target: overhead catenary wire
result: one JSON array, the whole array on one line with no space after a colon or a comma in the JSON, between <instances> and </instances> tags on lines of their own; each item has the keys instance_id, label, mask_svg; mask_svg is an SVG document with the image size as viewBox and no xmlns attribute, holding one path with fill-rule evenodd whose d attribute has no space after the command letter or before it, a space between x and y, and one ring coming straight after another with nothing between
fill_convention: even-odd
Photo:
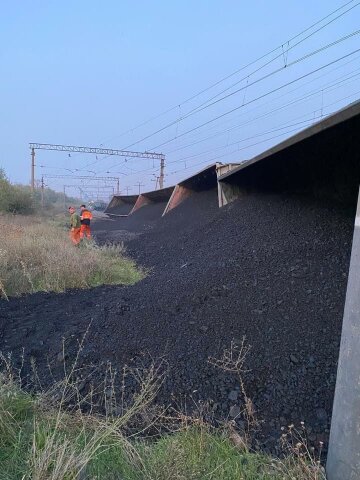
<instances>
[{"instance_id":1,"label":"overhead catenary wire","mask_svg":"<svg viewBox=\"0 0 360 480\"><path fill-rule=\"evenodd\" d=\"M196 111L224 93L237 85L243 81L249 78L249 76L254 74L261 70L272 63L274 61L282 57L284 52L282 52L270 61L236 82L220 92L219 92L214 96L193 110L194 112ZM318 29L317 30L295 44L287 48L287 54L291 50L295 48L309 38L320 31L324 28L355 8L360 5L360 2L359 2L353 6ZM286 68L291 65L287 61L287 56L284 65L280 70ZM248 85L243 88L246 89Z\"/></svg>"},{"instance_id":2,"label":"overhead catenary wire","mask_svg":"<svg viewBox=\"0 0 360 480\"><path fill-rule=\"evenodd\" d=\"M218 99L212 103L208 104L197 110L193 110L187 113L180 118L169 123L137 141L123 147L124 150L132 147L164 131L173 126L180 121L182 121L214 105L242 91L267 79L276 74L297 64L334 46L351 38L360 33L360 30L357 30L336 40L297 59L292 62L285 67L279 68L255 80L249 84L234 91L225 96ZM155 150L166 143L162 143L148 150ZM179 138L181 134L173 138L172 140ZM247 102L243 105L249 104Z\"/></svg>"},{"instance_id":3,"label":"overhead catenary wire","mask_svg":"<svg viewBox=\"0 0 360 480\"><path fill-rule=\"evenodd\" d=\"M301 89L308 84L313 83L322 78L329 75L333 72L337 70L342 69L347 65L356 61L360 58L360 56L355 56L357 57L351 59L346 62L341 63L335 67L321 73L320 75L310 79L292 89L285 92L278 96L258 105L239 114L238 117L242 117L248 114L272 103L279 99L283 99L284 95L286 96L291 94ZM212 126L210 128L225 124L226 123L233 122L235 118L228 118L222 122ZM165 154L173 153L173 152L183 148L181 146L172 150L165 150ZM356 69L346 74L352 73L358 69ZM344 77L344 75L340 76L336 80ZM329 83L323 85L324 88ZM330 82L332 82L336 79L334 79Z\"/></svg>"},{"instance_id":4,"label":"overhead catenary wire","mask_svg":"<svg viewBox=\"0 0 360 480\"><path fill-rule=\"evenodd\" d=\"M232 143L216 147L209 150L205 151L178 159L169 163L169 164L181 162L187 160L213 152L217 150L227 148L231 146L236 145L255 138L282 130L288 128L302 125L305 123L312 123L314 120L314 116L303 121L291 124L287 123L276 127L270 130L253 135L245 138L239 139ZM337 103L342 100L349 98L349 96L347 96L323 107L327 108L332 105ZM310 115L313 111L302 115L293 119L293 121L306 116ZM321 118L322 116L321 114L316 118ZM354 95L353 93L350 97Z\"/></svg>"},{"instance_id":5,"label":"overhead catenary wire","mask_svg":"<svg viewBox=\"0 0 360 480\"><path fill-rule=\"evenodd\" d=\"M308 32L313 28L320 24L347 7L352 4L356 0L350 0L329 13L325 16L297 34L287 40L278 46L244 66L243 66L197 93L191 96L180 103L174 106L144 122L124 132L115 138L119 138L127 133L131 132L169 112L178 108L206 92L249 67L253 65L280 49L286 44L288 45L287 52L317 33L341 17L360 4L360 2L357 3L344 12L342 12L334 18L298 42L294 45L290 46L290 43ZM265 64L265 66L273 62L282 55L282 53ZM98 162L93 162L81 168L86 168L86 166L94 165ZM103 140L101 144L108 142L110 140ZM248 78L252 73L251 72L244 78ZM181 120L179 119L174 122L176 123ZM103 161L106 157L102 157Z\"/></svg>"},{"instance_id":6,"label":"overhead catenary wire","mask_svg":"<svg viewBox=\"0 0 360 480\"><path fill-rule=\"evenodd\" d=\"M340 85L350 80L359 75L359 73L354 74L360 69L356 69L346 75L338 77L327 83L322 85L321 87L315 90L309 92L291 101L259 116L251 119L238 125L232 127L224 132L235 129L248 124L277 112L283 109L291 106L304 100L308 99L322 91L331 90L329 91L336 89ZM152 171L153 167L140 170L131 170L136 174ZM187 159L191 157L185 157L169 162L168 161L168 165L174 163L178 163ZM214 138L214 134L212 136L205 139L199 140L201 141L205 140L209 138ZM197 157L201 154L196 154ZM254 138L258 136L259 135L255 135ZM290 92L296 91L295 89ZM193 142L198 144L199 142ZM349 63L348 61L345 65ZM318 79L322 77L317 77ZM112 168L110 166L109 170ZM307 84L311 82L307 82ZM345 97L345 99L349 97ZM237 142L233 142L236 144ZM342 67L343 65L339 66ZM331 70L334 71L335 69Z\"/></svg>"},{"instance_id":7,"label":"overhead catenary wire","mask_svg":"<svg viewBox=\"0 0 360 480\"><path fill-rule=\"evenodd\" d=\"M179 169L175 171L169 172L169 175L175 174L191 168L193 168L200 165L206 164L210 165L211 163L216 161L229 155L237 153L250 147L256 146L274 139L281 137L290 133L296 132L300 131L296 128L288 131L260 141L254 143L250 145L248 145L244 147L238 148L230 152L225 153L221 155L218 155L215 157L193 164L190 166ZM319 117L316 118L320 118L320 115ZM311 124L308 125L311 126Z\"/></svg>"},{"instance_id":8,"label":"overhead catenary wire","mask_svg":"<svg viewBox=\"0 0 360 480\"><path fill-rule=\"evenodd\" d=\"M102 141L102 143L106 143L115 139L117 139L140 128L165 115L175 110L203 94L244 70L248 68L267 57L278 50L283 48L284 44L289 44L321 23L325 21L351 4L356 0L351 0L346 2L311 25L271 50L252 61L241 67L193 95L192 95L179 103L152 117L125 131L114 137ZM341 14L321 28L317 30L314 34L327 26L331 23L350 11L353 7L354 8L360 4L358 2L357 4ZM312 35L309 35L305 38L307 39Z\"/></svg>"},{"instance_id":9,"label":"overhead catenary wire","mask_svg":"<svg viewBox=\"0 0 360 480\"><path fill-rule=\"evenodd\" d=\"M165 154L173 153L193 146L208 140L213 139L217 137L225 134L244 126L266 117L272 114L289 107L304 100L307 100L312 97L320 93L325 91L332 90L336 87L341 86L345 83L352 81L360 75L359 69L355 69L353 73L350 77L343 78L345 76L341 76L344 80L334 82L334 80L324 85L320 88L311 91L289 102L274 109L264 113L258 116L236 125L234 125L226 129L216 132L211 135L186 145L181 146L167 152ZM354 73L354 72L358 71L358 73Z\"/></svg>"},{"instance_id":10,"label":"overhead catenary wire","mask_svg":"<svg viewBox=\"0 0 360 480\"><path fill-rule=\"evenodd\" d=\"M271 76L284 70L284 68L288 68L299 63L304 60L308 59L312 56L322 52L327 49L330 48L359 34L360 30L357 30L348 35L344 36L337 40L303 56L297 59L283 67L273 71L261 78L256 80L251 84L244 87L240 88L217 100L211 103L206 105L202 108L198 110L194 111L194 113L197 113L216 104L217 103L226 99L236 94L245 89L258 83L263 80L268 78Z\"/></svg>"},{"instance_id":11,"label":"overhead catenary wire","mask_svg":"<svg viewBox=\"0 0 360 480\"><path fill-rule=\"evenodd\" d=\"M177 139L212 123L219 119L247 106L280 90L314 74L325 69L326 68L354 55L355 54L360 52L360 48L355 50L313 70L294 79L251 100L219 115L178 135ZM167 144L171 143L174 139L170 139L160 144L153 148L154 150ZM118 164L116 164L111 167L107 170L118 167ZM150 169L146 169L145 171L152 170Z\"/></svg>"},{"instance_id":12,"label":"overhead catenary wire","mask_svg":"<svg viewBox=\"0 0 360 480\"><path fill-rule=\"evenodd\" d=\"M317 29L309 35L295 44L288 47L287 51L291 50L304 41L341 17L354 8L358 6L360 2L358 2L354 5L353 5L347 10L342 12L334 18L333 18L324 25ZM354 3L354 0L353 1L347 2L343 5L326 16L314 24L288 40L290 42L298 38L305 33L309 31L315 26L319 25L319 24L342 10L350 5ZM270 51L269 54L264 55L259 59L255 60L246 66L242 67L232 74L225 77L216 83L217 85L244 69L251 65L256 63L280 48L280 46ZM334 45L341 41L344 41L344 37L341 39L339 39L335 42L315 51L310 53L305 56L300 58L295 61L288 64L286 68L299 62L302 61L309 56L318 53L324 49ZM209 101L214 98L221 94L224 90L206 102L208 103L199 110L200 105L191 113L194 114L204 109L212 106L212 104L208 104ZM200 92L185 100L185 102L189 101L204 92L211 89L215 84L204 89ZM247 86L242 89L239 89L235 92L231 92L229 96L233 95L246 88L262 80L258 79L253 83L247 84ZM187 132L178 135L173 139L163 143L167 144L174 140L184 136ZM114 168L119 167L118 163L109 167L105 171L109 171ZM84 168L97 164L98 160L89 164L86 164ZM263 66L265 66L271 63L276 60L280 56L278 56L268 62ZM123 164L123 168L125 168L132 172L136 173L136 170L131 169ZM217 100L213 104L217 103L228 97L228 96ZM357 34L354 32L345 38L348 38L351 36ZM179 108L184 102L172 108ZM181 120L187 118L189 111L184 118L179 117ZM273 73L274 75L277 71L281 71L284 67L281 69L279 69ZM243 78L249 78L250 74ZM258 71L263 67L261 67L255 71ZM102 161L107 157L102 157ZM249 105L249 102L243 105ZM234 85L240 82L241 80L234 84ZM233 87L228 87L227 90ZM180 120L178 120L174 123L176 123ZM164 144L160 144L161 147ZM190 130L188 133L192 132ZM196 129L192 131L196 131Z\"/></svg>"},{"instance_id":13,"label":"overhead catenary wire","mask_svg":"<svg viewBox=\"0 0 360 480\"><path fill-rule=\"evenodd\" d=\"M181 172L206 163L210 164L210 162L247 149L251 147L259 145L267 142L273 139L281 137L289 133L296 132L300 130L297 128L290 131L284 132L280 134L270 138L265 139L235 150L226 153L222 155L217 155L216 157L209 159L208 158L204 161L199 162L176 170L168 173L170 175ZM341 98L324 106L323 108L326 109L338 103L348 99L360 93L360 90L351 94ZM333 114L337 111L335 110L324 115L319 115L312 118L308 126L314 125L314 120L320 119ZM144 169L136 172L137 174L147 172L153 169ZM169 164L178 163L179 160L174 160L176 161L169 162ZM241 143L241 139L233 143L236 144ZM253 137L256 138L256 136Z\"/></svg>"},{"instance_id":14,"label":"overhead catenary wire","mask_svg":"<svg viewBox=\"0 0 360 480\"><path fill-rule=\"evenodd\" d=\"M218 155L215 157L183 168L169 173L171 175L206 163L210 164L211 162L219 159L246 149L266 142L283 136L293 132L298 132L300 129L293 129L293 130L285 132L276 136L259 141L241 148L237 148L237 149L230 152L225 153L222 155ZM313 118L311 123L307 126L311 126L315 123L314 120L317 119L322 119L331 115L337 112L335 110L325 115L319 115ZM360 92L360 90L353 94L331 103L323 108L327 108L355 95L358 95Z\"/></svg>"},{"instance_id":15,"label":"overhead catenary wire","mask_svg":"<svg viewBox=\"0 0 360 480\"><path fill-rule=\"evenodd\" d=\"M297 122L293 124L286 124L270 130L256 134L246 138L238 140L234 142L223 145L216 147L211 148L211 149L181 158L175 161L167 163L169 164L176 163L191 159L200 156L220 150L246 141L255 138L260 137L267 134L277 132L277 131L296 126L299 126L313 121L313 117L307 119L303 121Z\"/></svg>"},{"instance_id":16,"label":"overhead catenary wire","mask_svg":"<svg viewBox=\"0 0 360 480\"><path fill-rule=\"evenodd\" d=\"M178 135L173 139L169 140L163 144L168 144L171 142L176 139L176 140L179 138L191 133L191 131L196 131L204 125L209 124L210 124L215 121L215 119L211 119L210 121L202 125L195 128L191 129L187 132L184 132ZM204 92L211 89L213 87L211 86L203 90L194 96L188 99L185 101L189 101ZM344 5L338 8L338 9L334 11L337 12L349 5L355 2L351 1L349 2L348 2ZM322 21L324 21L324 19L323 19L312 26L307 28L306 30L301 33L303 33L310 30L315 25L317 25ZM215 83L218 85L222 81L226 79L231 77L231 76L236 74L234 71L234 73ZM260 58L264 58L275 51L281 47L277 47L277 48L272 50L269 54L266 54ZM131 171L133 171L135 175L138 171L130 169L130 168L124 165L124 167ZM107 168L109 169L106 170L110 170L116 167L118 167L118 164L117 164ZM358 6L360 2L359 1L356 5L352 5L351 9L348 10L350 10ZM244 106L248 105L254 101L256 100L256 99L250 101L243 105ZM307 56L297 59L297 61L301 61L305 59ZM212 106L211 105L207 105L207 103L211 101L213 99L209 99L206 103L207 107L207 108ZM239 89L235 92L231 92L231 95L235 95L238 91L242 91ZM211 97L213 98L217 97L223 93L225 91L218 93L215 97ZM326 17L324 18L328 18L332 15L334 15L334 12L333 12ZM238 70L237 73L242 70L246 68L246 66ZM260 59L256 60L250 64L249 65L256 63ZM338 17L345 15L346 12L342 12L340 16ZM172 108L175 109L179 108L179 105L176 105L176 106ZM227 96L222 99L220 99L216 102L221 101L225 98L229 98ZM332 18L331 22L327 23L331 23L336 20ZM174 163L181 161L181 158L180 160L173 161L175 162ZM349 35L355 35L356 32L353 32L353 33ZM296 36L289 40L291 41L296 37L298 36ZM225 115L228 115L228 112L225 112ZM93 164L99 163L97 162L93 162ZM320 27L325 29L325 26ZM291 48L294 48L294 45L292 45ZM341 58L347 58L347 56L343 57ZM221 116L217 118L220 118L224 115L221 115ZM236 84L240 82L241 80L237 82L236 83ZM232 88L232 86L227 89L225 90ZM298 34L299 37L302 34ZM273 93L272 91L268 94ZM284 88L283 86L279 88ZM184 103L183 101L180 105ZM322 67L320 68L324 68L326 67ZM231 128L235 128L237 127L233 127ZM287 63L287 60L286 62L283 63ZM249 86L245 87L248 88ZM199 107L198 105L197 110ZM169 163L173 163L174 162L171 162ZM329 45L328 48L330 48ZM321 51L321 50L322 49L318 50ZM262 97L263 96L259 97L262 98ZM237 110L237 109L238 108L234 109ZM160 146L164 145L162 144ZM293 63L289 64L290 65ZM201 154L196 154L199 155Z\"/></svg>"},{"instance_id":17,"label":"overhead catenary wire","mask_svg":"<svg viewBox=\"0 0 360 480\"><path fill-rule=\"evenodd\" d=\"M209 120L186 131L181 134L179 134L177 138L183 137L189 133L195 131L228 115L248 105L253 103L274 93L283 89L284 88L293 84L336 63L343 59L347 58L359 52L360 52L360 48L359 48L332 61L315 69L292 80L263 94L251 100L244 104L239 105ZM165 145L170 143L175 139L170 139L158 145L157 148Z\"/></svg>"},{"instance_id":18,"label":"overhead catenary wire","mask_svg":"<svg viewBox=\"0 0 360 480\"><path fill-rule=\"evenodd\" d=\"M302 126L306 123L313 122L314 118L315 117L311 117L311 118L291 124L286 124L272 129L267 131L263 132L241 139L235 141L227 144L211 148L211 149L181 158L169 163L169 164L181 162L194 158L226 148L236 145L255 138L261 137L265 135L296 126ZM300 118L309 115L307 114L300 117ZM321 116L317 117L320 118Z\"/></svg>"}]
</instances>

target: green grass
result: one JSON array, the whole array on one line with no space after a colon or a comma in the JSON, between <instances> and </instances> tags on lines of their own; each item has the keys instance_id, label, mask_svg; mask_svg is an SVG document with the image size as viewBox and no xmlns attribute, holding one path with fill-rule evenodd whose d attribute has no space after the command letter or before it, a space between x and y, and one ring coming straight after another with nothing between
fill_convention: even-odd
<instances>
[{"instance_id":1,"label":"green grass","mask_svg":"<svg viewBox=\"0 0 360 480\"><path fill-rule=\"evenodd\" d=\"M191 428L184 431L168 436L149 446L143 447L145 463L145 468L150 474L152 478L159 480L167 480L171 478L189 480L217 480L221 479L232 480L245 479L250 480L275 478L269 472L270 459L262 455L239 451L224 434L215 433L203 428ZM146 477L140 477L145 480Z\"/></svg>"},{"instance_id":2,"label":"green grass","mask_svg":"<svg viewBox=\"0 0 360 480\"><path fill-rule=\"evenodd\" d=\"M37 480L121 480L305 480L319 480L324 478L319 469L315 470L313 465L308 468L304 462L296 458L281 460L267 456L238 449L224 432L217 432L204 425L186 428L153 441L137 439L131 442L123 436L119 428L119 420L103 419L64 411L47 407L43 400L23 392L13 384L3 382L0 389L0 480L16 480L20 479Z\"/></svg>"}]
</instances>

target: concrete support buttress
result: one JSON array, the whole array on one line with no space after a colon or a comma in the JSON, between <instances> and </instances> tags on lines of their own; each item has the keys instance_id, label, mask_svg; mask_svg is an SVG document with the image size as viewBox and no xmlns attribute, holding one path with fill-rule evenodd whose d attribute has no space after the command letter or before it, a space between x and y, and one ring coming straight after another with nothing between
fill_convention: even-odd
<instances>
[{"instance_id":1,"label":"concrete support buttress","mask_svg":"<svg viewBox=\"0 0 360 480\"><path fill-rule=\"evenodd\" d=\"M355 224L344 314L340 350L332 417L329 447L327 461L327 480L360 480L360 194L359 196Z\"/></svg>"}]
</instances>

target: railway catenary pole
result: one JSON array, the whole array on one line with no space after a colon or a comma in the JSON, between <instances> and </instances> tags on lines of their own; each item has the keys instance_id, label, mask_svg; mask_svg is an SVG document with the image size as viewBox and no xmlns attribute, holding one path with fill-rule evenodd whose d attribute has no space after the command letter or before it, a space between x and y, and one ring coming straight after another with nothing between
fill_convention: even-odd
<instances>
[{"instance_id":1,"label":"railway catenary pole","mask_svg":"<svg viewBox=\"0 0 360 480\"><path fill-rule=\"evenodd\" d=\"M140 182L137 182L136 185L133 186L137 186L139 191L138 194L139 192L139 196L141 192L141 187L145 185Z\"/></svg>"},{"instance_id":2,"label":"railway catenary pole","mask_svg":"<svg viewBox=\"0 0 360 480\"><path fill-rule=\"evenodd\" d=\"M42 175L41 182L41 207L44 208L44 178Z\"/></svg>"},{"instance_id":3,"label":"railway catenary pole","mask_svg":"<svg viewBox=\"0 0 360 480\"><path fill-rule=\"evenodd\" d=\"M155 178L150 180L153 182L155 182L155 190L157 190L158 185L159 177L154 174Z\"/></svg>"},{"instance_id":4,"label":"railway catenary pole","mask_svg":"<svg viewBox=\"0 0 360 480\"><path fill-rule=\"evenodd\" d=\"M33 146L31 149L31 188L32 194L34 194L35 188L35 149Z\"/></svg>"},{"instance_id":5,"label":"railway catenary pole","mask_svg":"<svg viewBox=\"0 0 360 480\"><path fill-rule=\"evenodd\" d=\"M163 189L164 183L164 175L165 163L165 159L163 158L161 158L160 163L160 169L159 184L159 188L162 189Z\"/></svg>"}]
</instances>

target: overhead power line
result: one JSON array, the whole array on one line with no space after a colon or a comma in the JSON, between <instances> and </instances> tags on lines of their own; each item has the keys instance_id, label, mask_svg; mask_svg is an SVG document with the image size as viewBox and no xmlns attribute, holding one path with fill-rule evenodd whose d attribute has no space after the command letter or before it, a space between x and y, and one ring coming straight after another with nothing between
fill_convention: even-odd
<instances>
[{"instance_id":1,"label":"overhead power line","mask_svg":"<svg viewBox=\"0 0 360 480\"><path fill-rule=\"evenodd\" d=\"M214 160L219 159L224 157L238 152L260 144L264 143L273 139L278 138L294 131L299 131L298 127L297 129L282 133L273 137L265 139L260 141L232 151L219 156L219 155L211 159L207 159L199 163L189 165L175 171L170 172L169 175L171 175L194 167L205 163L209 163ZM341 98L322 107L324 109L328 108L332 106L350 98L360 93L360 90L350 95ZM336 110L325 115L321 114L311 119L309 126L311 126L314 120L323 118L334 113ZM145 169L137 172L137 173L141 173L150 171L150 169ZM234 142L234 144L241 143L245 139L239 139L238 141ZM180 162L180 160L176 160L168 163L171 164ZM230 145L227 145L222 147L225 148ZM202 154L208 153L210 152L202 152ZM255 134L253 138L258 137ZM214 151L218 148L214 148L213 151ZM248 139L252 139L249 136ZM310 111L307 115L311 113ZM288 125L289 128L291 125ZM184 161L184 159L181 160Z\"/></svg>"},{"instance_id":2,"label":"overhead power line","mask_svg":"<svg viewBox=\"0 0 360 480\"><path fill-rule=\"evenodd\" d=\"M320 75L313 77L299 85L294 88L290 89L283 93L265 102L259 104L250 109L247 109L246 111L239 114L238 117L241 117L270 104L274 102L279 99L283 99L285 95L287 96L320 79L331 74L331 73L340 69L344 69L348 65L359 60L360 55L358 55L345 62L340 63L334 67L320 73ZM340 76L334 79L320 87L316 92L320 91L332 82L336 80L344 78L345 74ZM218 124L209 128L217 127L226 123L233 122L236 117L229 119L229 118ZM164 151L166 155L182 149L182 146L173 149ZM347 73L346 75L348 75L358 71L358 68ZM287 102L284 106L284 109L288 104ZM230 127L226 132L231 130ZM213 138L211 136L207 138ZM258 118L263 118L261 117L255 117ZM272 112L271 110L269 114Z\"/></svg>"},{"instance_id":3,"label":"overhead power line","mask_svg":"<svg viewBox=\"0 0 360 480\"><path fill-rule=\"evenodd\" d=\"M260 56L256 59L241 67L212 84L187 98L178 104L148 119L114 137L101 142L104 143L120 138L125 135L131 133L140 128L165 115L175 110L203 94L244 70L245 70L280 49L283 49L284 45L288 45L288 51L290 48L290 43L308 32L313 28L325 21L351 4L356 0L352 0L343 4L320 19L311 25L287 40L280 45L272 49L266 53ZM305 38L304 41L314 34L318 32L338 19L360 4L358 3L345 12L343 12L335 18ZM270 61L270 62L277 60L278 56Z\"/></svg>"},{"instance_id":4,"label":"overhead power line","mask_svg":"<svg viewBox=\"0 0 360 480\"><path fill-rule=\"evenodd\" d=\"M341 17L355 8L360 5L360 2L359 2L350 8L333 19L313 32L309 35L295 44L291 46L287 46L286 51L282 52L271 60L249 74L239 80L209 99L205 102L194 109L193 108L194 113L196 111L224 93L230 90L234 87L254 74L258 72L278 59L283 57L285 52L286 54L286 61L284 58L284 65L279 71L285 68L290 66L287 61L288 52L295 48L306 40L326 27ZM249 87L248 83L245 88Z\"/></svg>"},{"instance_id":5,"label":"overhead power line","mask_svg":"<svg viewBox=\"0 0 360 480\"><path fill-rule=\"evenodd\" d=\"M359 69L356 69L343 76L338 77L314 90L306 92L306 93L269 111L245 121L241 123L202 139L183 146L174 150L169 151L171 152L178 151L216 137L222 134L227 133L235 129L245 126L258 120L267 117L284 109L291 107L296 104L305 100L308 100L315 95L327 91L331 91L337 89L345 83L353 80L360 75ZM193 156L188 156L168 162L168 165L185 161ZM153 171L155 168L147 168L133 171L133 174L136 174ZM355 94L353 94L333 103L337 103L342 100L352 97ZM340 67L330 70L333 71L341 68L345 65L343 63ZM286 93L291 93L299 89L298 87ZM315 81L323 76L324 75L316 77ZM299 117L297 118L303 118L306 114ZM304 85L306 85L312 82L312 80ZM202 152L202 154L209 153L208 152ZM201 154L197 154L194 156L199 156ZM276 99L283 98L280 96ZM347 62L346 65L352 62ZM240 140L237 143L244 140Z\"/></svg>"},{"instance_id":6,"label":"overhead power line","mask_svg":"<svg viewBox=\"0 0 360 480\"><path fill-rule=\"evenodd\" d=\"M360 75L359 69L355 69L352 75L346 77L342 76L328 83L299 97L298 97L291 101L279 106L274 109L264 113L258 116L236 125L234 125L226 129L216 132L211 135L201 139L185 145L176 148L167 152L167 154L176 152L184 149L198 144L208 140L211 140L218 136L223 135L244 126L266 117L283 109L310 98L320 93L325 91L332 90L336 87L340 86L350 81L354 81L354 79ZM337 81L339 78L343 80ZM174 162L168 162L169 164ZM292 92L296 90L294 89Z\"/></svg>"},{"instance_id":7,"label":"overhead power line","mask_svg":"<svg viewBox=\"0 0 360 480\"><path fill-rule=\"evenodd\" d=\"M211 165L211 162L216 161L227 156L237 153L240 151L245 150L251 147L261 145L259 144L265 143L276 138L282 137L287 134L300 131L297 127L296 129L291 130L269 138L254 143L241 148L237 148L237 149L230 152L225 153L198 163L190 165L190 166L170 172L168 175L171 175L206 163ZM314 120L322 119L336 113L336 110L334 110L325 115L321 114L316 117L314 117L308 127L312 126L315 123ZM353 93L353 94L331 103L323 107L324 109L334 105L344 100L359 94L360 91Z\"/></svg>"},{"instance_id":8,"label":"overhead power line","mask_svg":"<svg viewBox=\"0 0 360 480\"><path fill-rule=\"evenodd\" d=\"M169 162L169 164L181 162L204 155L210 153L232 146L237 145L243 142L256 138L283 130L292 127L304 125L306 123L313 122L314 116L305 120L291 124L286 124L270 130L256 134L246 138L237 140L234 142L212 148L208 150L184 157L172 162Z\"/></svg>"},{"instance_id":9,"label":"overhead power line","mask_svg":"<svg viewBox=\"0 0 360 480\"><path fill-rule=\"evenodd\" d=\"M179 119L173 121L160 128L137 141L127 145L124 149L130 148L164 131L182 121L226 99L267 79L274 75L299 63L323 51L349 39L360 33L360 30L357 30L330 43L303 56L295 60L286 66L277 69L263 76L227 95L218 99L212 103L208 104L197 110L193 110L184 115ZM165 144L165 143L154 147L154 149ZM178 134L175 138L180 138Z\"/></svg>"},{"instance_id":10,"label":"overhead power line","mask_svg":"<svg viewBox=\"0 0 360 480\"><path fill-rule=\"evenodd\" d=\"M357 30L348 35L344 36L337 40L320 48L301 57L288 64L281 68L277 69L247 85L236 90L223 97L222 97L211 103L206 105L200 109L198 109L192 113L197 113L216 104L217 103L226 99L266 79L277 73L281 72L285 69L297 64L321 52L353 37L359 34L360 30Z\"/></svg>"},{"instance_id":11,"label":"overhead power line","mask_svg":"<svg viewBox=\"0 0 360 480\"><path fill-rule=\"evenodd\" d=\"M224 117L248 105L253 103L297 82L334 64L359 52L360 52L360 48L347 54L309 72L299 77L267 92L249 101L231 109L215 117L180 134L175 138L166 141L158 145L158 147L163 146L175 140L214 122L219 119Z\"/></svg>"}]
</instances>

